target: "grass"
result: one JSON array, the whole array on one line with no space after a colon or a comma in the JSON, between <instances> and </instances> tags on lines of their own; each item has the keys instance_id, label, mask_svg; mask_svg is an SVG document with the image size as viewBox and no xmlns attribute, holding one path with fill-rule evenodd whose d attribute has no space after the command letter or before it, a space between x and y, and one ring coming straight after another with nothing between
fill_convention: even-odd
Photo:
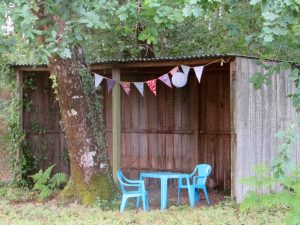
<instances>
[{"instance_id":1,"label":"grass","mask_svg":"<svg viewBox=\"0 0 300 225\"><path fill-rule=\"evenodd\" d=\"M164 211L150 209L150 212L145 212L138 210L128 210L124 213L120 213L116 210L103 211L100 207L84 207L75 203L67 204L53 199L47 202L39 202L33 199L36 194L27 189L7 187L3 186L0 190L0 225L79 225L114 224L155 224L159 225L164 224L180 225L185 224L253 224L280 224L287 210L282 207L266 209L251 209L244 213L240 212L239 207L232 201L224 201L215 206L205 207L199 207L192 209L186 205L182 206L172 206L168 209Z\"/></svg>"}]
</instances>

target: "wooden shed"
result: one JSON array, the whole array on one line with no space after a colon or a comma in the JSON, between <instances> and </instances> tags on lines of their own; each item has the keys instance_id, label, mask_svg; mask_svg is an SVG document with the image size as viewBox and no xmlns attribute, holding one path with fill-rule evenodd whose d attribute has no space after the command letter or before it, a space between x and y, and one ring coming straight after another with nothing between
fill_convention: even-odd
<instances>
[{"instance_id":1,"label":"wooden shed","mask_svg":"<svg viewBox=\"0 0 300 225\"><path fill-rule=\"evenodd\" d=\"M220 190L231 190L231 194L240 202L249 187L240 184L239 179L253 174L252 166L259 163L269 164L275 155L280 144L275 137L276 131L285 127L296 118L296 113L287 95L293 91L294 85L288 78L289 71L283 71L272 79L272 85L264 87L258 91L254 90L249 81L250 76L264 69L255 63L256 58L243 56L223 54L225 55L209 55L186 57L143 59L117 60L108 60L96 62L91 65L93 71L106 77L124 81L144 81L155 78L167 73L173 68L180 65L195 66L205 65L201 82L197 80L193 70L189 74L188 84L181 88L170 88L161 82L157 82L157 97L146 86L144 96L141 96L137 89L132 88L129 96L116 84L112 92L107 94L105 81L101 83L104 97L104 111L106 127L106 137L108 150L114 170L121 167L129 177L137 177L140 171L168 171L191 172L195 165L201 163L209 163L212 167L212 173L208 181L208 187ZM57 170L69 173L66 144L60 119L59 108L52 89L48 66L44 65L33 67L29 65L15 65L19 87L19 94L22 101L21 114L21 125L27 135L28 146L32 152L39 160L39 168L45 168L56 162ZM295 153L295 160L300 161L299 144Z\"/></svg>"}]
</instances>

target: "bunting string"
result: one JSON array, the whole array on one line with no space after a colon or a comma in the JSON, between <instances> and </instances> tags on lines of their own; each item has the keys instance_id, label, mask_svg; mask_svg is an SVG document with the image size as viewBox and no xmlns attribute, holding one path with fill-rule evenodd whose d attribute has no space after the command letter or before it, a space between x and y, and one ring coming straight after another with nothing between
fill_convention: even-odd
<instances>
[{"instance_id":1,"label":"bunting string","mask_svg":"<svg viewBox=\"0 0 300 225\"><path fill-rule=\"evenodd\" d=\"M106 80L107 86L107 92L110 93L114 86L116 84L120 85L126 94L129 95L130 93L131 86L135 86L135 87L143 97L144 95L144 88L145 84L156 97L157 93L157 80L159 80L166 85L171 88L174 86L178 88L185 86L188 80L188 76L191 70L193 70L199 83L200 83L204 68L205 67L214 63L220 62L222 67L224 63L228 63L230 59L226 61L222 58L213 61L206 64L192 67L184 65L177 66L172 69L167 73L162 75L155 79L148 80L144 82L138 82L118 81L103 76L93 72L95 81L95 89L101 84L103 80ZM171 80L169 76L169 75L171 75Z\"/></svg>"}]
</instances>

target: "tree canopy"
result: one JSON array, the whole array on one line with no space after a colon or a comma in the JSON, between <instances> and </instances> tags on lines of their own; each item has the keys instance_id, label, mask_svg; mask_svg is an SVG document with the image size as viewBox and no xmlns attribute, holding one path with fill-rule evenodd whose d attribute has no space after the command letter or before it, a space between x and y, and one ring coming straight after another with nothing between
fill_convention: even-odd
<instances>
[{"instance_id":1,"label":"tree canopy","mask_svg":"<svg viewBox=\"0 0 300 225\"><path fill-rule=\"evenodd\" d=\"M157 56L176 55L187 55L213 53L224 53L229 52L296 61L300 60L299 45L300 30L299 26L300 4L299 0L280 0L266 1L258 0L246 1L228 0L224 1L216 0L199 1L195 0L165 1L158 0L132 1L108 1L104 0L90 1L81 0L71 1L56 0L34 1L7 0L2 2L0 7L1 15L1 53L5 55L9 52L14 53L9 55L12 60L36 63L41 62L47 62L49 56L55 54L65 58L71 57L70 46L77 44L83 46L89 61L106 58L115 58L138 57L140 50L144 47L141 41L152 45ZM41 17L42 11L50 15L59 15L65 23L66 28L63 34L58 34L58 28L50 21L51 17ZM37 37L43 37L43 45L37 41ZM43 10L39 7L43 3ZM137 30L140 25L142 30Z\"/></svg>"}]
</instances>

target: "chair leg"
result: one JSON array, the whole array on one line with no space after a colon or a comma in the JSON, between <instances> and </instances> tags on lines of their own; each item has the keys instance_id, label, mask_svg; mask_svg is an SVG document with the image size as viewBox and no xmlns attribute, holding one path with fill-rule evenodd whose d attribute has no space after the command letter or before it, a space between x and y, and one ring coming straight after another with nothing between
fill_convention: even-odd
<instances>
[{"instance_id":1,"label":"chair leg","mask_svg":"<svg viewBox=\"0 0 300 225\"><path fill-rule=\"evenodd\" d=\"M136 208L139 208L140 197L137 197L136 206Z\"/></svg>"},{"instance_id":2,"label":"chair leg","mask_svg":"<svg viewBox=\"0 0 300 225\"><path fill-rule=\"evenodd\" d=\"M199 193L197 188L194 189L194 194L195 202L198 203L199 203Z\"/></svg>"},{"instance_id":3,"label":"chair leg","mask_svg":"<svg viewBox=\"0 0 300 225\"><path fill-rule=\"evenodd\" d=\"M149 202L148 193L146 196L146 201L147 205L146 203L147 209L148 212L149 210Z\"/></svg>"},{"instance_id":4,"label":"chair leg","mask_svg":"<svg viewBox=\"0 0 300 225\"><path fill-rule=\"evenodd\" d=\"M148 211L147 206L147 200L148 200L146 196L146 195L145 193L142 197L143 209L144 211Z\"/></svg>"},{"instance_id":5,"label":"chair leg","mask_svg":"<svg viewBox=\"0 0 300 225\"><path fill-rule=\"evenodd\" d=\"M181 190L178 186L178 195L177 204L180 204L180 196L181 192L180 194Z\"/></svg>"},{"instance_id":6,"label":"chair leg","mask_svg":"<svg viewBox=\"0 0 300 225\"><path fill-rule=\"evenodd\" d=\"M210 202L206 188L205 186L203 189L206 199L206 200L209 206L211 203Z\"/></svg>"},{"instance_id":7,"label":"chair leg","mask_svg":"<svg viewBox=\"0 0 300 225\"><path fill-rule=\"evenodd\" d=\"M127 199L128 201L127 197L124 196L123 195L121 204L120 208L120 212L124 212L125 207L127 203Z\"/></svg>"}]
</instances>

